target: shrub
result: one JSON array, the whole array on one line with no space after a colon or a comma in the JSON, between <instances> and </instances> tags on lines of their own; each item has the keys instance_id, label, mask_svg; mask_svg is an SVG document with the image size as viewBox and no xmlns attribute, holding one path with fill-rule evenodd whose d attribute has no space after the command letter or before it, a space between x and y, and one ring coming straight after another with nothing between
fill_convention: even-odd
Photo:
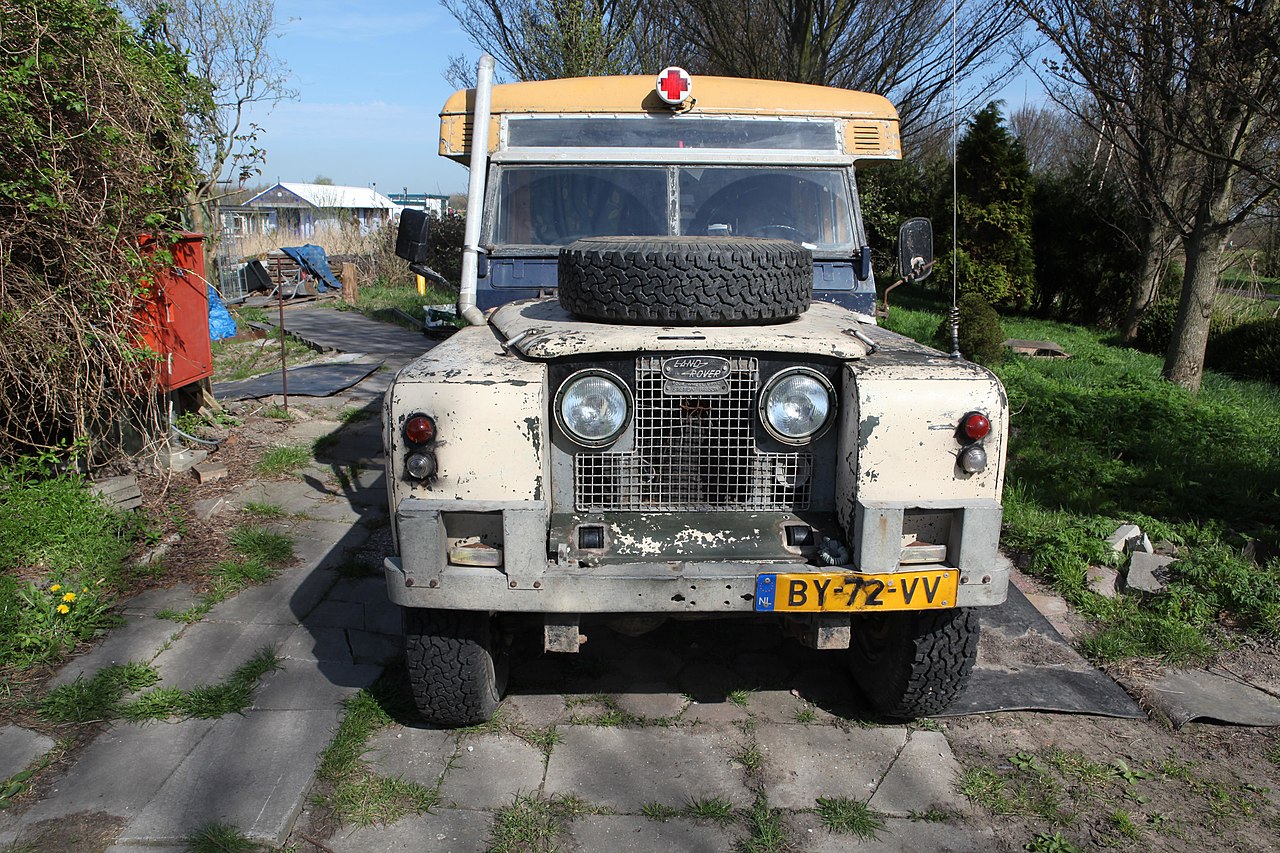
<instances>
[{"instance_id":1,"label":"shrub","mask_svg":"<svg viewBox=\"0 0 1280 853\"><path fill-rule=\"evenodd\" d=\"M1210 368L1242 378L1257 379L1280 385L1280 318L1270 318L1245 323L1211 337L1206 361Z\"/></svg>"},{"instance_id":2,"label":"shrub","mask_svg":"<svg viewBox=\"0 0 1280 853\"><path fill-rule=\"evenodd\" d=\"M1003 360L1006 351L1004 345L1005 338L999 315L986 300L976 293L967 293L959 299L959 342L961 354L973 362L985 365L994 365ZM951 332L949 320L944 319L936 331L936 343L942 350L949 351L951 347Z\"/></svg>"}]
</instances>

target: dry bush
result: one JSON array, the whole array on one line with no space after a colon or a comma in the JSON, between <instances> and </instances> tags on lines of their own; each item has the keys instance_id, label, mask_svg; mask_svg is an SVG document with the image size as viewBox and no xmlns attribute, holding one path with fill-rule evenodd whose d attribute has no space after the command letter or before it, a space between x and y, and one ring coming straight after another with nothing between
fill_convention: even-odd
<instances>
[{"instance_id":1,"label":"dry bush","mask_svg":"<svg viewBox=\"0 0 1280 853\"><path fill-rule=\"evenodd\" d=\"M183 117L205 94L186 73L183 59L141 37L103 0L0 0L0 209L0 459L61 447L99 443L127 411L155 422L158 407L151 379L154 363L137 338L133 317L136 293L150 282L150 262L138 253L136 235L176 226L179 200L192 183L192 154Z\"/></svg>"}]
</instances>

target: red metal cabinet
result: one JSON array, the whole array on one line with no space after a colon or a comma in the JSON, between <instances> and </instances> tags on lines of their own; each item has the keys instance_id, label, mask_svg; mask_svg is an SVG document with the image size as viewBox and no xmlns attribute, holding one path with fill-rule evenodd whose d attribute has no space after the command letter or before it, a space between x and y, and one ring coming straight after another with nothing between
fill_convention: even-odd
<instances>
[{"instance_id":1,"label":"red metal cabinet","mask_svg":"<svg viewBox=\"0 0 1280 853\"><path fill-rule=\"evenodd\" d=\"M170 391L212 376L212 364L207 287L204 275L203 234L185 233L169 249L174 261L172 266L158 266L154 271L155 283L142 298L136 314L140 333L144 344L161 356L156 382L162 390ZM139 241L144 256L155 250L155 239L145 234Z\"/></svg>"}]
</instances>

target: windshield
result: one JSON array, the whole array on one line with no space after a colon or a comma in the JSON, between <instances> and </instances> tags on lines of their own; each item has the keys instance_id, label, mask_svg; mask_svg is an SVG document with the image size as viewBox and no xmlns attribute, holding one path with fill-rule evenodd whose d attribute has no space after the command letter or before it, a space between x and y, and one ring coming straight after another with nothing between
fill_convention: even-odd
<instances>
[{"instance_id":1,"label":"windshield","mask_svg":"<svg viewBox=\"0 0 1280 853\"><path fill-rule=\"evenodd\" d=\"M593 167L570 165L562 166L500 166L492 232L493 246L560 246L587 236L738 236L789 239L822 254L848 254L855 248L851 193L847 172L840 168L680 166L627 166Z\"/></svg>"}]
</instances>

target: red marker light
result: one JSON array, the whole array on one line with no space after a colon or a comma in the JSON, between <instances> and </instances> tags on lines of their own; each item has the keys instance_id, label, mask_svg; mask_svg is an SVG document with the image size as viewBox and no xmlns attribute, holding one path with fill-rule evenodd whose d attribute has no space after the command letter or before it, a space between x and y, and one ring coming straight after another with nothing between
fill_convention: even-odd
<instances>
[{"instance_id":1,"label":"red marker light","mask_svg":"<svg viewBox=\"0 0 1280 853\"><path fill-rule=\"evenodd\" d=\"M432 419L424 415L416 415L408 420L404 427L405 438L412 444L420 445L429 443L435 438L436 428Z\"/></svg>"},{"instance_id":2,"label":"red marker light","mask_svg":"<svg viewBox=\"0 0 1280 853\"><path fill-rule=\"evenodd\" d=\"M962 431L969 438L976 441L981 439L990 433L991 425L989 419L984 415L976 411L965 416L962 420Z\"/></svg>"}]
</instances>

